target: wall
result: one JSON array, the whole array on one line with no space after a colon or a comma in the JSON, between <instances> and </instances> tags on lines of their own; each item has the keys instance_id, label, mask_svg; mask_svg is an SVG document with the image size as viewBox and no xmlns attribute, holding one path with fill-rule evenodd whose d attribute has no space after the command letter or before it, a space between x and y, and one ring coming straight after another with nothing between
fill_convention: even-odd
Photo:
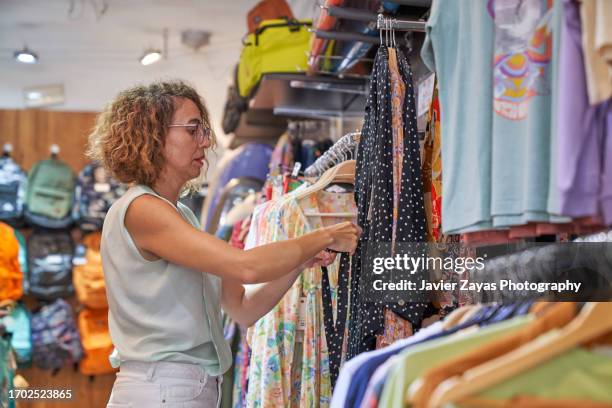
<instances>
[{"instance_id":1,"label":"wall","mask_svg":"<svg viewBox=\"0 0 612 408\"><path fill-rule=\"evenodd\" d=\"M84 156L87 140L87 135L94 125L96 113L92 112L63 112L31 109L33 110L0 110L0 146L9 141L13 146L13 157L25 170L29 170L34 163L50 156L49 149L52 144L56 144L61 148L59 158L67 163L75 172L79 172L89 160Z\"/></svg>"},{"instance_id":2,"label":"wall","mask_svg":"<svg viewBox=\"0 0 612 408\"><path fill-rule=\"evenodd\" d=\"M0 110L0 146L7 142L13 144L13 157L24 169L29 170L34 163L49 156L49 148L51 144L58 144L61 150L59 156L64 161L76 172L80 171L88 161L84 154L88 134L95 122L96 112L66 112L39 110ZM105 408L114 380L114 374L99 376L91 380L90 377L81 375L70 366L65 366L54 377L50 372L41 370L35 367L17 370L29 383L31 389L70 389L75 397L70 401L19 401L18 408L58 408L67 406L76 406L86 408ZM37 303L33 298L27 297L23 300L31 310ZM79 241L80 235L78 230L73 230L75 241ZM21 232L27 237L31 231L28 229ZM77 306L75 299L70 299L73 306Z\"/></svg>"}]
</instances>

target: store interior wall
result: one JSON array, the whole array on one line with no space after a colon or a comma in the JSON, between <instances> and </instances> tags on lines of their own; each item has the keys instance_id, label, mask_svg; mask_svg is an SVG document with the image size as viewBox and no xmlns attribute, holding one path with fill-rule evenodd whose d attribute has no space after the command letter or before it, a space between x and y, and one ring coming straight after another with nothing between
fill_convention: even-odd
<instances>
[{"instance_id":1,"label":"store interior wall","mask_svg":"<svg viewBox=\"0 0 612 408\"><path fill-rule=\"evenodd\" d=\"M11 143L13 147L12 157L26 170L30 170L35 162L50 157L50 146L54 144L58 145L60 149L58 158L67 163L76 174L89 162L84 153L86 148L88 133L94 125L97 112L71 112L27 109L29 110L0 110L0 142L5 143Z\"/></svg>"}]
</instances>

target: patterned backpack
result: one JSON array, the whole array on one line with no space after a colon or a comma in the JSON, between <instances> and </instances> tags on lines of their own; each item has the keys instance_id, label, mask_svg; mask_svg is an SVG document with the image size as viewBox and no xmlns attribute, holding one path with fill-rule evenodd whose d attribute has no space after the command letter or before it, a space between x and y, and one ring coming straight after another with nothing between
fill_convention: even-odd
<instances>
[{"instance_id":1,"label":"patterned backpack","mask_svg":"<svg viewBox=\"0 0 612 408\"><path fill-rule=\"evenodd\" d=\"M72 238L69 232L60 230L36 230L29 238L27 247L30 281L29 293L39 299L52 300L62 297L70 297L74 291L72 283L72 261L74 250Z\"/></svg>"},{"instance_id":2,"label":"patterned backpack","mask_svg":"<svg viewBox=\"0 0 612 408\"><path fill-rule=\"evenodd\" d=\"M22 225L23 207L27 185L27 174L15 163L11 157L7 155L0 157L0 220L17 227Z\"/></svg>"},{"instance_id":3,"label":"patterned backpack","mask_svg":"<svg viewBox=\"0 0 612 408\"><path fill-rule=\"evenodd\" d=\"M73 315L72 309L68 303L62 299L58 299L54 303L44 306L36 313L32 317L31 323L32 327L33 357L34 364L42 369L49 369L57 371L66 363L75 363L81 360L83 353L80 338Z\"/></svg>"},{"instance_id":4,"label":"patterned backpack","mask_svg":"<svg viewBox=\"0 0 612 408\"><path fill-rule=\"evenodd\" d=\"M112 204L126 191L126 187L109 176L101 165L97 163L91 163L84 167L79 174L75 191L75 204L73 210L73 217L83 231L90 231L101 230L107 212Z\"/></svg>"}]
</instances>

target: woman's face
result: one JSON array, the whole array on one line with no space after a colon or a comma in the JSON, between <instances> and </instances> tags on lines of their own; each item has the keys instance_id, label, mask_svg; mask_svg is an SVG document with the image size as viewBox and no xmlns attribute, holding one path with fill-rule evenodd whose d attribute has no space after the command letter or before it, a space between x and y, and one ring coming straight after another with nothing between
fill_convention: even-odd
<instances>
[{"instance_id":1,"label":"woman's face","mask_svg":"<svg viewBox=\"0 0 612 408\"><path fill-rule=\"evenodd\" d=\"M198 143L198 132L202 131L196 126L174 126L169 128L167 133L163 152L166 166L165 171L171 177L178 177L184 182L190 180L199 176L204 163L206 149L210 146L211 142L209 138L205 138L201 143ZM196 104L189 99L183 98L175 98L176 108L172 120L172 125L196 125L202 122L202 116Z\"/></svg>"}]
</instances>

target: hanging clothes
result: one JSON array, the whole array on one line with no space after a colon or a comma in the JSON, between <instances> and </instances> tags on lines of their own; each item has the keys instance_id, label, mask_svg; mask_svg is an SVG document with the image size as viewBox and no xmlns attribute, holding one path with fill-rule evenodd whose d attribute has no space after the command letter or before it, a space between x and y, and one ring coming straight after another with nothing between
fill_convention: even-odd
<instances>
[{"instance_id":1,"label":"hanging clothes","mask_svg":"<svg viewBox=\"0 0 612 408\"><path fill-rule=\"evenodd\" d=\"M246 407L328 407L331 399L330 355L323 309L322 267L312 267L304 270L276 307L249 329L248 339L251 349L257 351L251 354L246 402ZM352 194L321 191L297 201L291 193L256 207L245 247L249 248L266 243L293 238L322 227L323 223L321 217L305 215L312 212L356 212ZM343 313L337 313L340 258L326 268L333 315L339 316ZM331 344L337 344L333 335ZM337 222L342 220L329 220Z\"/></svg>"},{"instance_id":2,"label":"hanging clothes","mask_svg":"<svg viewBox=\"0 0 612 408\"><path fill-rule=\"evenodd\" d=\"M561 195L561 213L575 217L596 215L600 204L606 224L612 223L612 201L610 197L612 178L609 161L611 148L606 144L612 133L606 122L606 115L612 116L612 106L609 102L597 105L590 105L585 68L585 56L588 52L582 45L583 30L580 13L580 5L574 1L565 0L560 53L560 94L558 120L558 144L557 153L558 157L556 185Z\"/></svg>"},{"instance_id":3,"label":"hanging clothes","mask_svg":"<svg viewBox=\"0 0 612 408\"><path fill-rule=\"evenodd\" d=\"M612 5L609 0L584 0L579 3L580 11L580 17L582 21L582 43L584 50L584 63L590 103L593 105L603 102L612 98L612 69L610 64L612 64L612 29L610 25L612 18Z\"/></svg>"},{"instance_id":4,"label":"hanging clothes","mask_svg":"<svg viewBox=\"0 0 612 408\"><path fill-rule=\"evenodd\" d=\"M424 209L419 146L416 122L416 113L411 68L402 52L397 52L398 66L406 87L403 114L403 141L401 185L397 218L393 217L394 200L393 168L388 164L393 163L394 155L391 116L391 92L388 48L381 46L376 54L369 93L366 105L365 119L357 155L355 198L359 210L358 223L363 229L353 260L351 278L351 301L348 358L352 357L364 351L375 349L377 335L383 333L385 309L389 309L414 325L419 325L426 303L411 303L401 300L395 303L386 303L380 300L368 301L368 294L361 284L373 272L362 268L368 242L392 242L393 224L397 232L396 242L424 242L426 235L425 214Z\"/></svg>"},{"instance_id":5,"label":"hanging clothes","mask_svg":"<svg viewBox=\"0 0 612 408\"><path fill-rule=\"evenodd\" d=\"M469 0L442 2L434 0L426 27L427 35L421 51L421 57L428 68L436 72L439 88L441 127L444 140L442 147L442 159L444 175L442 182L442 230L449 234L490 227L491 173L491 144L493 87L491 69L493 58L493 45L494 27L485 2Z\"/></svg>"}]
</instances>

